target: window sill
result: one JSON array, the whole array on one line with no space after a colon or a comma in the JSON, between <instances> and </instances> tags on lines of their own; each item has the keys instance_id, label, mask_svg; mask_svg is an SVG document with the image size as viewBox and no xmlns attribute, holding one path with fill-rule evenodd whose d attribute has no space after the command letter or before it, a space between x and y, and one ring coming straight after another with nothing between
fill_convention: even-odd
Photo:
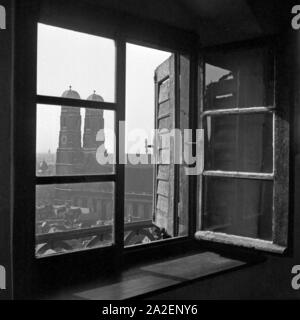
<instances>
[{"instance_id":1,"label":"window sill","mask_svg":"<svg viewBox=\"0 0 300 320\"><path fill-rule=\"evenodd\" d=\"M277 245L270 241L237 236L214 232L208 231L198 231L195 235L196 240L201 240L215 242L225 244L234 245L238 247L241 247L254 249L273 253L278 254L284 254L287 248L282 246Z\"/></svg>"},{"instance_id":2,"label":"window sill","mask_svg":"<svg viewBox=\"0 0 300 320\"><path fill-rule=\"evenodd\" d=\"M216 275L224 272L231 271L247 266L251 262L229 258L213 252L207 251L199 253L195 253L179 257L169 259L162 262L150 263L124 271L121 275L113 279L106 280L81 287L74 288L66 292L62 292L45 297L42 299L77 300L116 300L139 299L149 297L154 294L187 284L193 281Z\"/></svg>"}]
</instances>

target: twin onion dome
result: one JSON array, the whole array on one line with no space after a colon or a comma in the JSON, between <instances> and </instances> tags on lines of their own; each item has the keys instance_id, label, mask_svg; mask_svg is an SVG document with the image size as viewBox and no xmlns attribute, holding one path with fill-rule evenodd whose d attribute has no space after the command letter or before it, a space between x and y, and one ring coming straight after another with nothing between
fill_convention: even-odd
<instances>
[{"instance_id":1,"label":"twin onion dome","mask_svg":"<svg viewBox=\"0 0 300 320\"><path fill-rule=\"evenodd\" d=\"M64 91L62 95L63 98L77 99L81 99L81 98L78 92L74 90L72 90L72 85L71 87L70 85L69 90ZM104 102L104 100L100 95L96 94L96 91L95 91L86 99L90 101L95 101Z\"/></svg>"}]
</instances>

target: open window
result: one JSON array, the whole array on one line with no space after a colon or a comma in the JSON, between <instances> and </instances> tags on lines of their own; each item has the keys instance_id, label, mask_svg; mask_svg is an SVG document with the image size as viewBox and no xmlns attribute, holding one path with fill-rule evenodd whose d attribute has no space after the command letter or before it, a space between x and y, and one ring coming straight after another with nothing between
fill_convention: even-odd
<instances>
[{"instance_id":1,"label":"open window","mask_svg":"<svg viewBox=\"0 0 300 320\"><path fill-rule=\"evenodd\" d=\"M205 159L204 170L199 179L199 230L195 236L199 239L213 241L277 252L283 252L287 245L288 185L288 158L289 160L287 106L283 104L279 93L275 91L279 75L275 52L271 45L252 46L243 48L211 50L205 54L204 63L204 84L203 107L201 108L199 124L204 131L205 139L204 149Z\"/></svg>"},{"instance_id":2,"label":"open window","mask_svg":"<svg viewBox=\"0 0 300 320\"><path fill-rule=\"evenodd\" d=\"M38 47L36 128L36 258L91 249L116 246L120 248L188 236L189 211L188 206L188 177L184 173L181 163L175 161L176 152L182 153L183 136L176 134L176 130L187 129L189 124L189 84L190 66L188 57L179 54L127 43L122 58L124 71L126 56L126 101L115 94L115 77L121 78L116 69L117 44L115 40L38 23ZM125 104L125 115L121 117L124 111L119 109ZM124 183L124 190L117 189ZM119 173L124 169L125 177ZM117 237L121 243L116 245Z\"/></svg>"},{"instance_id":3,"label":"open window","mask_svg":"<svg viewBox=\"0 0 300 320\"><path fill-rule=\"evenodd\" d=\"M125 246L129 246L157 241L169 240L180 237L186 237L188 233L189 212L188 207L188 176L184 175L183 164L174 159L184 152L181 146L183 139L183 129L188 129L189 114L189 84L190 66L188 57L174 53L127 43L126 89L126 148L127 162L125 166L125 220L138 221L146 226L133 233L125 232Z\"/></svg>"}]
</instances>

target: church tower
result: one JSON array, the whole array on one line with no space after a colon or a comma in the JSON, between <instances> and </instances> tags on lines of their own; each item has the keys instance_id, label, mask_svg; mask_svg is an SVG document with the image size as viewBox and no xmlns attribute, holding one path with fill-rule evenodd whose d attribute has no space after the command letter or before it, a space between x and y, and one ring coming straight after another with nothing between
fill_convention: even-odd
<instances>
[{"instance_id":1,"label":"church tower","mask_svg":"<svg viewBox=\"0 0 300 320\"><path fill-rule=\"evenodd\" d=\"M61 106L60 126L59 141L59 146L57 150L56 171L56 175L70 175L75 174L80 172L80 166L82 162L81 135L81 119L80 108L76 107ZM80 99L80 95L70 87L68 90L63 93L62 97L67 98Z\"/></svg>"},{"instance_id":2,"label":"church tower","mask_svg":"<svg viewBox=\"0 0 300 320\"><path fill-rule=\"evenodd\" d=\"M99 146L103 145L105 143L105 139L104 135L98 134L100 130L104 130L104 123L103 110L93 109L85 109L85 119L84 124L83 143L84 165L84 172L94 174L102 172L104 168L97 163L96 156L96 152ZM87 100L104 102L103 98L95 92L87 98Z\"/></svg>"}]
</instances>

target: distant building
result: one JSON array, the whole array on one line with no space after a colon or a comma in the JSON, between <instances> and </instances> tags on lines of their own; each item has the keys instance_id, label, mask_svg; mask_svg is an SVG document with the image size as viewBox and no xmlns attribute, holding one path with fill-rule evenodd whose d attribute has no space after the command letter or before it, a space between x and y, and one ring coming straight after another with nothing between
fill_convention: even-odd
<instances>
[{"instance_id":1,"label":"distant building","mask_svg":"<svg viewBox=\"0 0 300 320\"><path fill-rule=\"evenodd\" d=\"M40 162L38 168L38 175L43 176L49 175L49 167L46 161L44 160Z\"/></svg>"},{"instance_id":2,"label":"distant building","mask_svg":"<svg viewBox=\"0 0 300 320\"><path fill-rule=\"evenodd\" d=\"M80 108L63 106L61 108L60 124L59 143L56 156L56 175L75 175L102 174L113 173L113 165L100 165L96 159L96 152L99 147L105 144L105 136L99 138L98 131L104 128L104 123L103 110L91 109L86 109L84 123L83 135L81 132L81 119ZM55 190L55 204L64 205L67 201L73 206L89 209L90 220L108 221L113 219L114 194L113 183L98 183L80 184L56 185ZM153 171L153 165L126 165L126 183L125 187L126 191L125 200L125 218L129 220L136 219L152 219L152 213ZM70 87L70 89L64 92L62 97L67 98L80 99L80 95ZM94 92L86 100L99 101L104 101L102 97ZM88 215L85 215L85 220L89 220Z\"/></svg>"}]
</instances>

